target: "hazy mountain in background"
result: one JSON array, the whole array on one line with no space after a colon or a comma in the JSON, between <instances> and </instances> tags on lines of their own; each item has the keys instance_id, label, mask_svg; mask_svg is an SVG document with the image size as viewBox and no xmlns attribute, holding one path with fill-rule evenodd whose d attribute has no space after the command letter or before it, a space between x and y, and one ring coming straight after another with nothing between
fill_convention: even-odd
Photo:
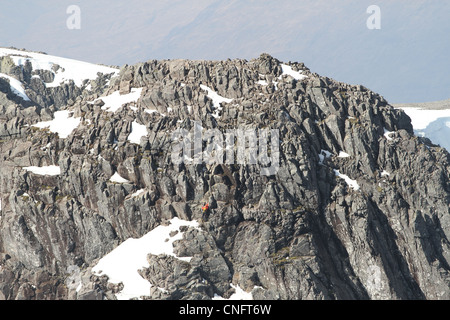
<instances>
[{"instance_id":1,"label":"hazy mountain in background","mask_svg":"<svg viewBox=\"0 0 450 320\"><path fill-rule=\"evenodd\" d=\"M201 59L254 58L265 52L285 61L302 61L310 67L312 71L346 82L363 85L380 93L392 103L422 102L448 99L450 61L447 57L450 47L450 41L448 37L450 2L438 1L375 1L381 10L381 30L369 30L365 24L370 15L366 11L373 1L215 1L156 1L130 0L125 7L122 1L76 1L81 10L81 30L69 30L65 24L69 15L65 11L74 1L58 0L13 2L2 0L0 14L0 46L15 46L88 61L115 65L130 64L151 59L176 58Z\"/></svg>"}]
</instances>

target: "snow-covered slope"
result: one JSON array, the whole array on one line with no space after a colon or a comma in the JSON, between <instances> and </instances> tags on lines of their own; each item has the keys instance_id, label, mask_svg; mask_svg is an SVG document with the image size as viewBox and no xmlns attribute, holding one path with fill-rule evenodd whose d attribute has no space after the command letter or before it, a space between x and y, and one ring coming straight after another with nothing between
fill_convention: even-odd
<instances>
[{"instance_id":1,"label":"snow-covered slope","mask_svg":"<svg viewBox=\"0 0 450 320\"><path fill-rule=\"evenodd\" d=\"M149 266L147 259L148 254L165 254L175 256L172 245L174 241L182 238L182 232L177 233L176 236L171 236L171 232L175 232L182 226L198 227L197 221L186 221L175 218L170 221L169 226L159 226L148 233L139 239L129 239L125 241L111 252L102 258L92 270L95 273L100 275L104 274L108 275L110 283L123 283L124 288L117 296L118 299L125 299L138 298L149 295L151 284L139 275L138 270ZM191 258L178 258L189 261Z\"/></svg>"},{"instance_id":2,"label":"snow-covered slope","mask_svg":"<svg viewBox=\"0 0 450 320\"><path fill-rule=\"evenodd\" d=\"M84 62L76 60L38 53L6 48L0 48L0 57L9 56L17 66L24 66L27 60L32 64L33 70L47 70L53 72L55 76L53 83L46 83L46 87L55 87L67 81L72 80L79 87L81 86L84 80L93 80L97 78L98 73L109 74L113 73L116 74L120 71L115 68Z\"/></svg>"},{"instance_id":3,"label":"snow-covered slope","mask_svg":"<svg viewBox=\"0 0 450 320\"><path fill-rule=\"evenodd\" d=\"M30 101L30 100L26 94L23 86L21 82L18 80L12 77L2 73L0 73L0 77L8 80L10 84L11 90L14 94L20 97L26 101Z\"/></svg>"},{"instance_id":4,"label":"snow-covered slope","mask_svg":"<svg viewBox=\"0 0 450 320\"><path fill-rule=\"evenodd\" d=\"M405 111L412 121L412 124L416 135L429 138L434 144L438 144L450 151L450 107L447 100L440 103L436 102L425 104L416 105L412 104L408 105L395 105Z\"/></svg>"},{"instance_id":5,"label":"snow-covered slope","mask_svg":"<svg viewBox=\"0 0 450 320\"><path fill-rule=\"evenodd\" d=\"M60 138L67 138L72 132L72 131L76 129L80 123L81 118L76 118L71 116L70 112L66 110L62 110L64 111L59 111L54 113L54 119L50 121L39 122L39 123L32 125L33 127L42 128L40 129L48 128L51 132L58 133Z\"/></svg>"},{"instance_id":6,"label":"snow-covered slope","mask_svg":"<svg viewBox=\"0 0 450 320\"><path fill-rule=\"evenodd\" d=\"M0 78L6 80L9 84L11 93L21 99L17 99L18 103L25 102L29 105L38 105L45 108L53 104L58 108L65 105L69 99L63 91L56 88L73 80L73 87L63 90L75 91L74 86L84 91L84 89L95 92L88 80L97 80L101 74L116 77L119 73L119 69L51 55L15 49L0 47ZM69 110L60 110L53 113L53 120L46 119L30 126L37 128L47 129L51 132L58 133L60 138L66 138L79 126L81 118L73 116L73 112ZM117 97L104 98L106 103L117 109L128 100L129 95L120 96L117 91ZM130 98L135 99L139 98L141 91L134 88ZM36 82L35 78L41 79L41 84ZM72 97L77 94L73 93Z\"/></svg>"}]
</instances>

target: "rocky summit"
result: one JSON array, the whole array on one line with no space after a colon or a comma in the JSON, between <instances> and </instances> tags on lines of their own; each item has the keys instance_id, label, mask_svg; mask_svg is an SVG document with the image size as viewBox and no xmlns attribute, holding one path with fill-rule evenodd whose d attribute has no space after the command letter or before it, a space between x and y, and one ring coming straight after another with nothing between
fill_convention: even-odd
<instances>
[{"instance_id":1,"label":"rocky summit","mask_svg":"<svg viewBox=\"0 0 450 320\"><path fill-rule=\"evenodd\" d=\"M95 65L12 48L0 51L0 299L62 299L95 300L134 299L230 299L239 295L254 299L450 299L450 155L446 150L415 134L409 117L401 110L392 107L383 97L360 85L349 85L311 72L303 63L282 62L266 53L250 61L239 59L221 61L153 60L120 68ZM277 159L277 170L269 174L261 174L267 165L261 162L203 161L173 161L176 129L189 132L199 128L225 134L228 130L278 130L278 149L268 146L269 159ZM136 258L136 264L127 269L119 266ZM205 203L210 204L206 215L201 212ZM209 141L204 137L200 148Z\"/></svg>"}]
</instances>

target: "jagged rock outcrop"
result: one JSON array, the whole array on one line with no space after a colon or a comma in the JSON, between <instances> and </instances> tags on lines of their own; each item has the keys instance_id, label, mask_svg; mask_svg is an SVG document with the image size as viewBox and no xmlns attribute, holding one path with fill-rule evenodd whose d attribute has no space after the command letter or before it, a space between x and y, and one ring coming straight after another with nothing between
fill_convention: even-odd
<instances>
[{"instance_id":1,"label":"jagged rock outcrop","mask_svg":"<svg viewBox=\"0 0 450 320\"><path fill-rule=\"evenodd\" d=\"M200 229L192 228L183 231L183 239L173 242L176 257L193 257L189 262L165 255L148 255L149 267L138 272L153 285L147 299L210 299L215 295L229 297L233 292L232 284L252 293L255 299L450 299L450 215L449 152L415 136L408 115L390 105L384 98L364 87L345 84L311 73L302 63L289 63L291 68L307 76L302 80L285 73L281 62L265 53L257 59L220 61L154 60L122 68L117 78L103 75L80 88L73 83L47 89L42 82L52 82L51 73L28 68L17 69L4 56L0 70L24 82L30 101L26 103L9 91L6 83L0 81L0 253L0 299L112 299L121 288L91 273L90 269L102 257L130 237L138 238L174 217L186 220L200 220L202 203L211 203L210 215ZM206 129L278 129L280 134L279 169L275 175L261 175L261 164L174 164L170 157L174 142L171 135L176 129L192 130L199 124ZM66 139L51 131L33 127L37 122L51 120L56 111L69 110L81 122ZM124 96L142 87L139 100L124 105L115 112L106 110L107 97L117 92ZM37 175L22 168L33 166L41 167L59 165L60 175ZM81 289L68 284L70 266L78 266L82 271ZM128 139L133 130L133 122L145 126L147 133L137 145ZM204 85L232 102L216 106ZM109 180L115 172L125 179L125 184ZM358 184L358 189L348 183L346 177Z\"/></svg>"}]
</instances>

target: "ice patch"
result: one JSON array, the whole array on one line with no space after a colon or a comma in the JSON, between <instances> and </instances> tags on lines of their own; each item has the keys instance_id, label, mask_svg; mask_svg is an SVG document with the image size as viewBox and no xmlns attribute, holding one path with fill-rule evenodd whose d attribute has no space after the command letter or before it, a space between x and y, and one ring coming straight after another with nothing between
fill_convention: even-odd
<instances>
[{"instance_id":1,"label":"ice patch","mask_svg":"<svg viewBox=\"0 0 450 320\"><path fill-rule=\"evenodd\" d=\"M388 176L391 174L386 171L384 169L381 173L381 177Z\"/></svg>"},{"instance_id":2,"label":"ice patch","mask_svg":"<svg viewBox=\"0 0 450 320\"><path fill-rule=\"evenodd\" d=\"M58 133L59 137L64 139L68 137L78 126L80 124L81 118L76 118L70 117L70 111L66 110L62 111L54 112L54 119L50 121L40 122L36 124L32 125L32 127L43 128L49 128L50 132Z\"/></svg>"},{"instance_id":3,"label":"ice patch","mask_svg":"<svg viewBox=\"0 0 450 320\"><path fill-rule=\"evenodd\" d=\"M230 103L233 99L226 98L221 96L214 91L208 87L204 85L200 85L201 89L202 89L208 92L208 97L212 99L215 108L221 108L220 105L220 104L224 102L226 103Z\"/></svg>"},{"instance_id":4,"label":"ice patch","mask_svg":"<svg viewBox=\"0 0 450 320\"><path fill-rule=\"evenodd\" d=\"M292 77L297 80L301 80L307 78L307 76L302 74L298 71L294 71L291 66L285 65L286 64L281 64L282 70L283 71L282 76L278 77L281 79L283 75L288 75Z\"/></svg>"},{"instance_id":5,"label":"ice patch","mask_svg":"<svg viewBox=\"0 0 450 320\"><path fill-rule=\"evenodd\" d=\"M360 187L356 180L354 180L350 178L346 175L345 174L341 174L338 170L334 169L335 175L345 180L346 183L356 191L360 189Z\"/></svg>"},{"instance_id":6,"label":"ice patch","mask_svg":"<svg viewBox=\"0 0 450 320\"><path fill-rule=\"evenodd\" d=\"M256 83L262 85L263 86L267 86L268 85L267 81L264 80L260 80Z\"/></svg>"},{"instance_id":7,"label":"ice patch","mask_svg":"<svg viewBox=\"0 0 450 320\"><path fill-rule=\"evenodd\" d=\"M351 156L347 153L343 151L340 151L338 157L342 158L346 158Z\"/></svg>"},{"instance_id":8,"label":"ice patch","mask_svg":"<svg viewBox=\"0 0 450 320\"><path fill-rule=\"evenodd\" d=\"M146 191L143 189L141 189L137 191L131 195L132 198L137 197L144 193Z\"/></svg>"},{"instance_id":9,"label":"ice patch","mask_svg":"<svg viewBox=\"0 0 450 320\"><path fill-rule=\"evenodd\" d=\"M133 121L132 124L132 130L129 136L128 135L128 140L132 143L136 144L140 144L141 138L147 136L148 133L147 130L146 126L140 124L135 121Z\"/></svg>"},{"instance_id":10,"label":"ice patch","mask_svg":"<svg viewBox=\"0 0 450 320\"><path fill-rule=\"evenodd\" d=\"M121 96L119 91L116 91L109 95L108 96L100 97L89 103L94 103L99 100L101 100L105 103L102 107L102 110L105 110L109 112L115 112L120 109L122 105L130 103L135 102L140 98L143 88L132 88L130 93Z\"/></svg>"},{"instance_id":11,"label":"ice patch","mask_svg":"<svg viewBox=\"0 0 450 320\"><path fill-rule=\"evenodd\" d=\"M274 86L275 90L278 90L278 82L274 81L271 82L275 85Z\"/></svg>"},{"instance_id":12,"label":"ice patch","mask_svg":"<svg viewBox=\"0 0 450 320\"><path fill-rule=\"evenodd\" d=\"M216 294L214 296L212 299L213 300L253 300L253 296L251 292L247 292L242 289L239 285L236 285L230 284L231 287L235 289L235 293L234 293L227 299L224 298Z\"/></svg>"},{"instance_id":13,"label":"ice patch","mask_svg":"<svg viewBox=\"0 0 450 320\"><path fill-rule=\"evenodd\" d=\"M332 153L326 150L324 150L322 149L320 154L318 155L319 157L319 164L321 164L322 165L324 160L327 158L330 158L332 155Z\"/></svg>"},{"instance_id":14,"label":"ice patch","mask_svg":"<svg viewBox=\"0 0 450 320\"><path fill-rule=\"evenodd\" d=\"M214 91L208 87L204 85L200 85L201 89L206 91L208 92L207 96L211 99L212 99L215 110L216 109L213 115L216 118L218 118L218 112L222 110L221 103L230 103L233 99L226 98L221 96Z\"/></svg>"},{"instance_id":15,"label":"ice patch","mask_svg":"<svg viewBox=\"0 0 450 320\"><path fill-rule=\"evenodd\" d=\"M110 179L111 182L120 183L129 183L130 181L126 179L125 179L122 177L116 172Z\"/></svg>"},{"instance_id":16,"label":"ice patch","mask_svg":"<svg viewBox=\"0 0 450 320\"><path fill-rule=\"evenodd\" d=\"M384 130L384 137L388 140L393 140L389 135L393 133L394 132L388 131L385 127Z\"/></svg>"},{"instance_id":17,"label":"ice patch","mask_svg":"<svg viewBox=\"0 0 450 320\"><path fill-rule=\"evenodd\" d=\"M29 171L35 174L40 175L55 176L60 175L61 171L59 166L57 166L51 165L53 166L48 166L38 167L34 166L26 167L22 167L27 171Z\"/></svg>"}]
</instances>

